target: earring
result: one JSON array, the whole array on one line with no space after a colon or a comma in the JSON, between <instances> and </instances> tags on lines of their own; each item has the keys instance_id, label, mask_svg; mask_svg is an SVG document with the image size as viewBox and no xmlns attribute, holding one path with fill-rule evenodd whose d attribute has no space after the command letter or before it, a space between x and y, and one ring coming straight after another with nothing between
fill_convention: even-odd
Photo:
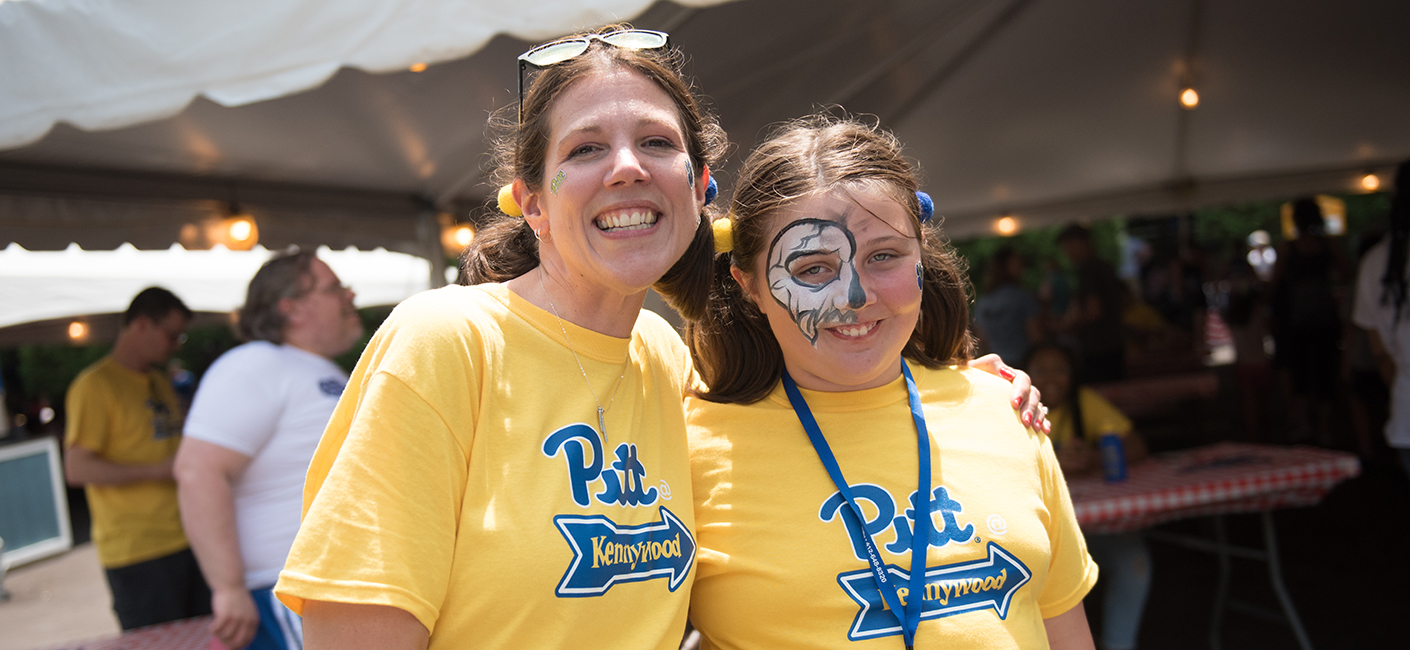
<instances>
[{"instance_id":1,"label":"earring","mask_svg":"<svg viewBox=\"0 0 1410 650\"><path fill-rule=\"evenodd\" d=\"M542 242L542 237L541 230L537 229L532 229L533 234L538 241Z\"/></svg>"},{"instance_id":2,"label":"earring","mask_svg":"<svg viewBox=\"0 0 1410 650\"><path fill-rule=\"evenodd\" d=\"M923 290L923 266L921 262L917 262L915 266L916 271L918 288Z\"/></svg>"}]
</instances>

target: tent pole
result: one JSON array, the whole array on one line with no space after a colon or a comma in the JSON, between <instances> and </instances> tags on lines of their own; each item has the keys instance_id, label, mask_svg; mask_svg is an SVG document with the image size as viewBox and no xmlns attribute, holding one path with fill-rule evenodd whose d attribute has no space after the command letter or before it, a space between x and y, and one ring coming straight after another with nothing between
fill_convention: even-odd
<instances>
[{"instance_id":1,"label":"tent pole","mask_svg":"<svg viewBox=\"0 0 1410 650\"><path fill-rule=\"evenodd\" d=\"M431 209L424 209L419 212L417 219L417 239L429 264L429 288L435 289L446 285L445 268L446 270L445 256L440 240L440 231L436 211Z\"/></svg>"}]
</instances>

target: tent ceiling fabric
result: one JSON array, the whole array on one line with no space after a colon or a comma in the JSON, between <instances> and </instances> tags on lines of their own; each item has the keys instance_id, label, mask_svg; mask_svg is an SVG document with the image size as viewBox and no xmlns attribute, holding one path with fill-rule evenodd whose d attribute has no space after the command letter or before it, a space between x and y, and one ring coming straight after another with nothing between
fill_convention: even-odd
<instances>
[{"instance_id":1,"label":"tent ceiling fabric","mask_svg":"<svg viewBox=\"0 0 1410 650\"><path fill-rule=\"evenodd\" d=\"M876 116L899 135L924 169L927 186L952 237L983 233L998 214L1012 212L1026 226L1059 220L1182 210L1201 205L1349 189L1357 176L1410 156L1410 52L1399 29L1410 22L1410 3L1388 0L1238 0L1135 3L1124 0L741 0L726 3L560 2L535 3L361 0L342 3L244 2L214 28L176 30L136 13L112 18L104 34L153 41L131 64L153 79L222 73L221 82L184 87L185 98L159 109L61 113L88 98L74 82L111 75L140 108L167 96L112 72L134 44L78 47L54 34L11 39L30 23L93 26L73 17L93 5L117 12L156 11L174 21L197 11L175 2L113 4L33 0L0 3L0 108L0 128L34 132L38 105L48 100L47 119L65 120L35 142L0 153L0 198L26 207L16 212L0 200L0 243L28 244L59 213L77 223L107 201L137 215L144 206L180 198L186 209L209 210L235 198L255 209L254 187L307 202L285 201L276 218L293 225L316 198L356 191L389 200L358 214L380 214L400 239L389 248L428 250L425 213L432 206L462 213L485 201L485 124L489 112L514 103L515 56L531 43L588 23L631 18L637 26L669 31L738 147L721 181L770 125L829 103ZM143 174L157 177L141 195L91 191L85 176ZM1202 96L1198 109L1184 112L1175 102L1185 70ZM310 237L357 210L346 202L310 227L287 226ZM323 234L347 239L362 226L354 219ZM6 169L31 169L29 180L5 181ZM416 74L403 68L416 61L444 61ZM204 196L191 196L189 185L206 182ZM52 74L74 65L79 77Z\"/></svg>"},{"instance_id":2,"label":"tent ceiling fabric","mask_svg":"<svg viewBox=\"0 0 1410 650\"><path fill-rule=\"evenodd\" d=\"M467 1L407 0L341 0L335 3L280 0L245 0L235 3L181 1L113 2L102 0L33 0L0 2L0 21L5 35L0 44L0 86L0 149L28 144L42 137L56 122L67 122L85 130L111 129L171 117L199 95L225 107L240 106L316 88L346 66L375 74L403 70L418 62L433 63L471 56L498 33L535 41L640 13L652 0L489 0ZM683 5L714 5L722 0L682 0Z\"/></svg>"}]
</instances>

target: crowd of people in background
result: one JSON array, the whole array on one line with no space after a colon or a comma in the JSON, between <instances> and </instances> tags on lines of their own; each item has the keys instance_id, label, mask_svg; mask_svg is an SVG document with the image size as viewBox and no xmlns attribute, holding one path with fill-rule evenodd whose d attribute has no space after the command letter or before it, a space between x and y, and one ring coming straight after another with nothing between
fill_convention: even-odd
<instances>
[{"instance_id":1,"label":"crowd of people in background","mask_svg":"<svg viewBox=\"0 0 1410 650\"><path fill-rule=\"evenodd\" d=\"M1227 370L1240 415L1233 438L1276 443L1304 443L1353 450L1367 461L1392 461L1380 439L1387 417L1393 373L1381 367L1395 350L1373 347L1367 326L1352 317L1353 300L1362 293L1379 305L1385 258L1374 258L1380 270L1355 272L1361 259L1388 235L1374 218L1369 228L1347 233L1344 224L1330 222L1319 199L1308 197L1288 202L1282 242L1260 228L1224 245L1227 255L1204 249L1186 237L1154 253L1152 243L1123 232L1110 248L1119 252L1106 260L1094 254L1092 230L1083 225L1065 225L1056 232L1057 252L1032 260L1008 243L984 258L969 260L975 276L974 330L981 352L995 352L1023 367L1029 351L1043 342L1061 346L1074 358L1074 374L1084 384L1102 384L1149 376Z\"/></svg>"},{"instance_id":2,"label":"crowd of people in background","mask_svg":"<svg viewBox=\"0 0 1410 650\"><path fill-rule=\"evenodd\" d=\"M1410 328L1402 325L1406 291L1404 272L1410 203L1401 192L1392 203L1388 235L1375 228L1345 236L1344 215L1330 223L1319 198L1294 199L1285 208L1285 239L1277 245L1265 229L1246 233L1225 259L1206 254L1186 237L1175 249L1153 254L1151 243L1128 235L1118 248L1124 257L1107 261L1096 256L1090 229L1071 224L1057 231L1058 256L1028 260L1012 245L1003 245L984 260L970 260L978 278L973 326L981 351L998 352L1029 372L1050 408L1051 438L1066 477L1095 472L1098 436L1112 432L1124 438L1128 462L1137 462L1146 455L1146 444L1125 413L1088 386L1159 374L1216 372L1218 366L1229 366L1224 382L1233 386L1241 416L1234 428L1215 434L1227 439L1319 445L1353 450L1371 464L1401 463L1410 474L1410 399L1398 395L1410 388L1397 370L1410 355ZM1150 583L1149 553L1139 534L1088 535L1089 550L1103 569L1102 648L1134 648ZM1401 167L1397 187L1410 187L1409 162Z\"/></svg>"}]
</instances>

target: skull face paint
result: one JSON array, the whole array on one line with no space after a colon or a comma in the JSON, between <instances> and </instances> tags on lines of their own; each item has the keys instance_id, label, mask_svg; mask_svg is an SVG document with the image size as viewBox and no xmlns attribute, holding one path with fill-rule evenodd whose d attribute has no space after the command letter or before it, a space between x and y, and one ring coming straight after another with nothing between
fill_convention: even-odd
<instances>
[{"instance_id":1,"label":"skull face paint","mask_svg":"<svg viewBox=\"0 0 1410 650\"><path fill-rule=\"evenodd\" d=\"M766 268L769 290L776 302L787 310L791 318L808 341L816 346L820 326L827 323L845 324L857 322L857 310L865 305L867 299L855 266L856 240L846 224L822 219L807 218L794 221L783 228L774 239L769 250Z\"/></svg>"},{"instance_id":2,"label":"skull face paint","mask_svg":"<svg viewBox=\"0 0 1410 650\"><path fill-rule=\"evenodd\" d=\"M880 186L853 186L805 195L763 216L765 237L755 258L731 273L762 313L781 350L786 369L800 388L827 391L850 391L878 387L901 376L901 353L914 334L921 313L922 291L918 289L914 266L922 257L922 244L911 212Z\"/></svg>"}]
</instances>

